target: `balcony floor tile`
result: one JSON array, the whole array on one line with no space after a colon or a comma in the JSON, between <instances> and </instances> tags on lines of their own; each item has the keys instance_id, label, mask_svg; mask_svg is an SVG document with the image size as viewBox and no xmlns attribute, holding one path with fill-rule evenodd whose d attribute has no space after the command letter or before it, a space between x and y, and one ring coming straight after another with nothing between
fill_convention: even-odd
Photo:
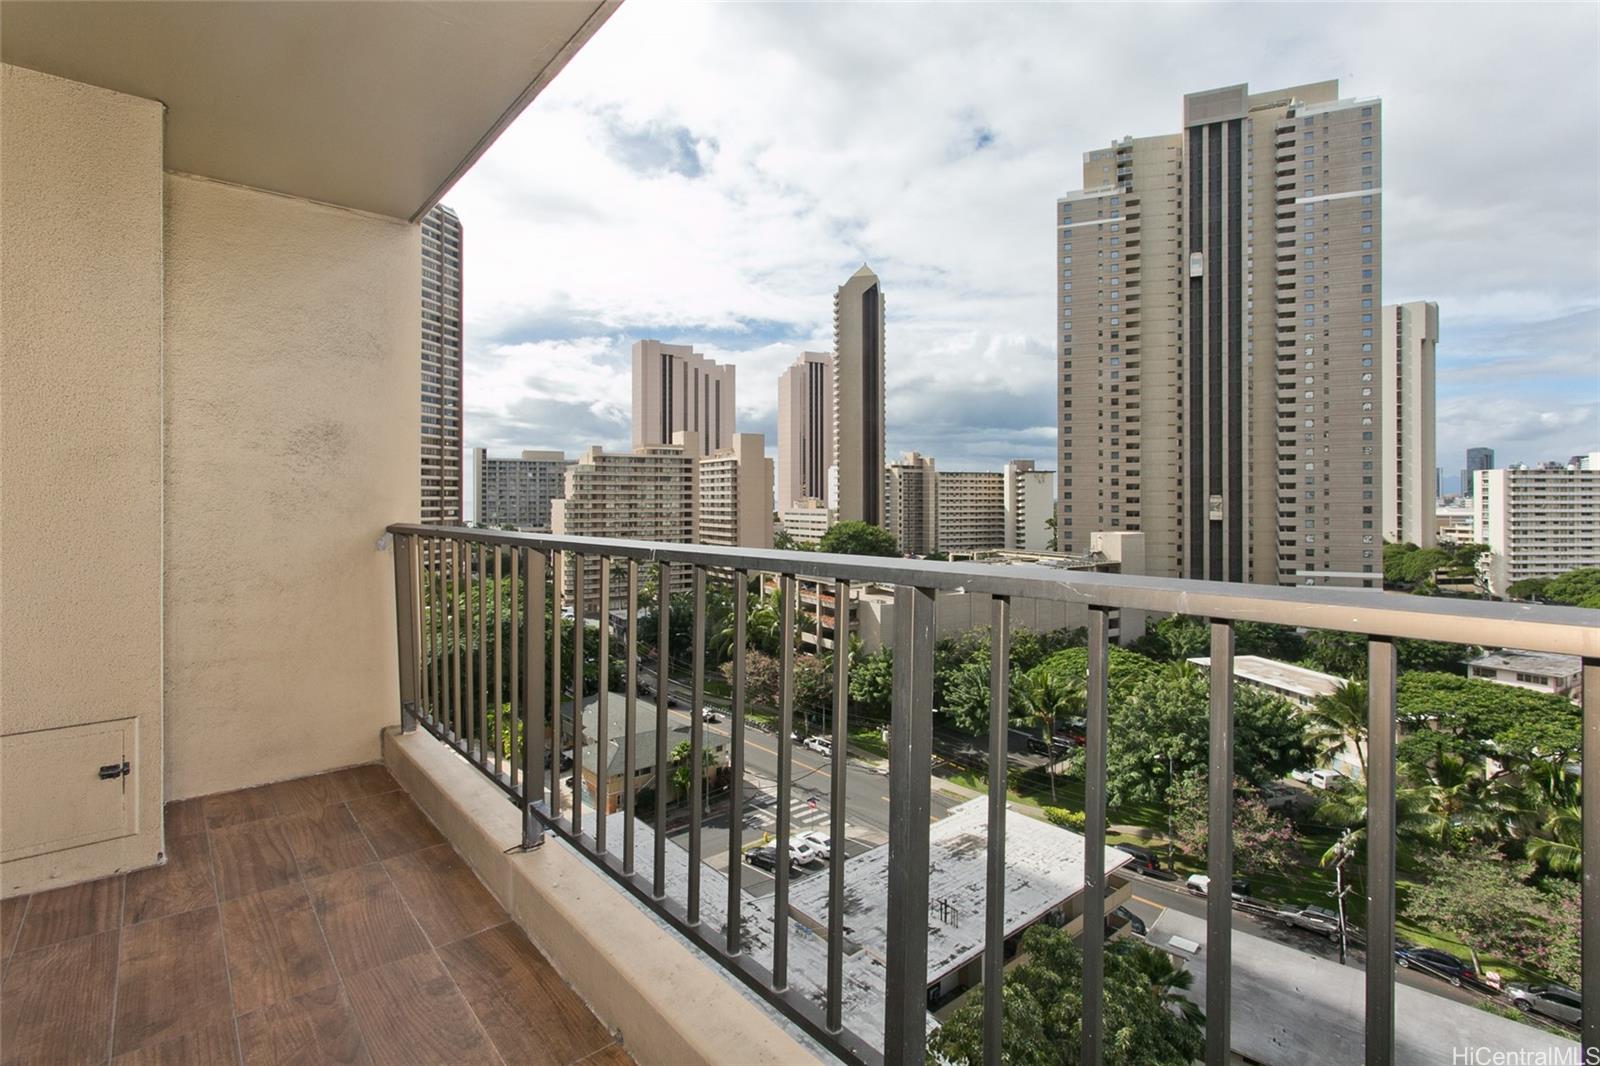
<instances>
[{"instance_id":1,"label":"balcony floor tile","mask_svg":"<svg viewBox=\"0 0 1600 1066\"><path fill-rule=\"evenodd\" d=\"M366 766L166 805L166 865L0 902L0 1066L37 1062L109 1062L117 1066L325 1063L364 1066L385 1063L631 1063L631 1059L502 909L384 767Z\"/></svg>"}]
</instances>

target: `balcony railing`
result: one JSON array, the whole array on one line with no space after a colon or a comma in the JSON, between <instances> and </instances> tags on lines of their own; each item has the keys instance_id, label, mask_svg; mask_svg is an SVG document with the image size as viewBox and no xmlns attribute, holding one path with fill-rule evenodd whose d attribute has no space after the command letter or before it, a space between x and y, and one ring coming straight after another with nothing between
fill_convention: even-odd
<instances>
[{"instance_id":1,"label":"balcony railing","mask_svg":"<svg viewBox=\"0 0 1600 1066\"><path fill-rule=\"evenodd\" d=\"M1365 1063L1380 1066L1394 1062L1396 639L1407 638L1582 656L1584 766L1600 766L1600 612L1335 589L1309 590L1062 570L1030 565L995 566L486 531L393 524L402 726L427 729L501 787L523 812L523 847L534 847L552 831L832 1052L853 1063L921 1063L926 1055L934 604L940 590L993 597L983 982L985 1063L1001 1062L1009 638L1013 597L1054 600L1088 609L1083 914L1105 913L1108 644L1114 610L1210 618L1209 800L1207 868L1212 885L1233 882L1233 623L1243 621L1342 631L1367 636L1369 699ZM687 585L693 594L690 766L703 767L707 580L732 580L741 591L755 575L778 574L782 602L774 884L769 967L752 955L741 887L741 833L729 832L726 901L703 898L704 773L689 773L688 862L681 899L668 896L667 788L655 786L649 876L640 873L635 849L640 569L654 568L657 576L654 767L668 766L671 592ZM846 747L849 739L846 656L836 656L833 670L830 838L837 855L828 872L825 972L820 1003L794 988L789 961L789 845L797 585L831 583L834 602L848 602L852 585L894 586L894 653L890 730L886 984L881 1045L844 1025ZM562 648L562 626L525 623L562 614L563 570L573 562L599 561L598 675L604 688L613 653L608 613L614 569L624 585L622 654L626 672L620 849L607 837L609 717L603 697L596 718L595 796L587 816L582 780L586 594L572 601L572 648ZM1600 788L1582 790L1582 1044L1600 1048ZM1219 1066L1230 1061L1232 899L1224 890L1207 895L1205 959L1206 1062ZM1105 926L1090 920L1082 927L1082 1063L1102 1062ZM746 596L734 595L730 808L735 826L744 803ZM572 802L562 802L562 661L573 670Z\"/></svg>"}]
</instances>

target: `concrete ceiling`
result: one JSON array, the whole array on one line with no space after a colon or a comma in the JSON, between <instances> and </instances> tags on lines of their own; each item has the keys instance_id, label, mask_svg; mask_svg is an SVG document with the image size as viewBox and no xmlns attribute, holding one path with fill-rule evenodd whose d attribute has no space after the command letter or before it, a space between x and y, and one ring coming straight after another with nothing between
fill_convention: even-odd
<instances>
[{"instance_id":1,"label":"concrete ceiling","mask_svg":"<svg viewBox=\"0 0 1600 1066\"><path fill-rule=\"evenodd\" d=\"M427 211L616 9L621 0L462 0L430 2L156 0L152 2L9 0L0 5L0 56L4 62L167 104L165 168L414 221Z\"/></svg>"}]
</instances>

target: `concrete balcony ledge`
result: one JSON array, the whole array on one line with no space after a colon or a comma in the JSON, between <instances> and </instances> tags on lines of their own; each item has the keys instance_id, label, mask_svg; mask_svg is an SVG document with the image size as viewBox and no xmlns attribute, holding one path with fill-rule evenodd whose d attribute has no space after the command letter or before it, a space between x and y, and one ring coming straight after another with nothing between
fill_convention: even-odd
<instances>
[{"instance_id":1,"label":"concrete balcony ledge","mask_svg":"<svg viewBox=\"0 0 1600 1066\"><path fill-rule=\"evenodd\" d=\"M389 770L456 849L510 915L605 1024L621 1033L629 1051L640 1064L710 1064L737 1061L746 1066L817 1063L817 1055L799 1042L779 1018L758 1004L712 963L659 922L602 873L555 836L533 853L506 853L521 840L520 814L500 790L428 733L388 729L383 736L383 758Z\"/></svg>"}]
</instances>

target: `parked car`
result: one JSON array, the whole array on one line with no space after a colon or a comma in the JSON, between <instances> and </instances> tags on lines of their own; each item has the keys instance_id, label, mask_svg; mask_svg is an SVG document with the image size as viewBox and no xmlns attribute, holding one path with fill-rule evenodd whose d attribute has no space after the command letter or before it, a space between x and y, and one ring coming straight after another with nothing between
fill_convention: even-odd
<instances>
[{"instance_id":1,"label":"parked car","mask_svg":"<svg viewBox=\"0 0 1600 1066\"><path fill-rule=\"evenodd\" d=\"M1048 747L1042 737L1030 736L1028 743L1028 749L1030 753L1038 755L1047 755L1058 757L1070 753L1075 746L1064 736L1057 734L1052 739Z\"/></svg>"},{"instance_id":2,"label":"parked car","mask_svg":"<svg viewBox=\"0 0 1600 1066\"><path fill-rule=\"evenodd\" d=\"M1521 985L1513 984L1506 987L1506 994L1517 1008L1526 1012L1536 1013L1551 1019L1575 1026L1582 1025L1581 995L1567 986L1556 984Z\"/></svg>"},{"instance_id":3,"label":"parked car","mask_svg":"<svg viewBox=\"0 0 1600 1066\"><path fill-rule=\"evenodd\" d=\"M1144 872L1157 872L1160 868L1159 858L1155 852L1147 848L1131 844L1121 843L1114 846L1116 850L1121 851L1131 856L1133 861L1129 865L1132 869Z\"/></svg>"},{"instance_id":4,"label":"parked car","mask_svg":"<svg viewBox=\"0 0 1600 1066\"><path fill-rule=\"evenodd\" d=\"M1186 887L1192 894L1204 896L1208 894L1210 879L1209 875L1199 874L1191 874L1186 881ZM1247 898L1250 894L1251 886L1246 880L1236 879L1232 883L1232 898L1237 899Z\"/></svg>"},{"instance_id":5,"label":"parked car","mask_svg":"<svg viewBox=\"0 0 1600 1066\"><path fill-rule=\"evenodd\" d=\"M789 850L792 863L798 865L810 865L821 861L823 857L815 846L797 836L790 839Z\"/></svg>"},{"instance_id":6,"label":"parked car","mask_svg":"<svg viewBox=\"0 0 1600 1066\"><path fill-rule=\"evenodd\" d=\"M1327 790L1341 788L1347 779L1343 773L1334 769L1318 769L1311 773L1309 781L1312 787Z\"/></svg>"},{"instance_id":7,"label":"parked car","mask_svg":"<svg viewBox=\"0 0 1600 1066\"><path fill-rule=\"evenodd\" d=\"M803 747L826 756L831 756L833 752L832 737L821 735L813 735L803 741Z\"/></svg>"},{"instance_id":8,"label":"parked car","mask_svg":"<svg viewBox=\"0 0 1600 1066\"><path fill-rule=\"evenodd\" d=\"M1395 948L1396 963L1403 968L1415 968L1447 980L1452 986L1459 987L1464 983L1479 983L1475 971L1468 963L1449 953L1439 949L1407 945Z\"/></svg>"},{"instance_id":9,"label":"parked car","mask_svg":"<svg viewBox=\"0 0 1600 1066\"><path fill-rule=\"evenodd\" d=\"M703 722L710 723L718 723L722 721L721 715L712 708L708 706L701 709L701 718Z\"/></svg>"},{"instance_id":10,"label":"parked car","mask_svg":"<svg viewBox=\"0 0 1600 1066\"><path fill-rule=\"evenodd\" d=\"M811 846L823 860L831 859L831 840L825 835L816 831L805 831L794 835L793 839Z\"/></svg>"},{"instance_id":11,"label":"parked car","mask_svg":"<svg viewBox=\"0 0 1600 1066\"><path fill-rule=\"evenodd\" d=\"M775 845L769 844L750 849L744 853L745 861L752 866L769 871L775 871L777 863L777 853ZM796 862L791 858L789 865L791 873L797 872Z\"/></svg>"},{"instance_id":12,"label":"parked car","mask_svg":"<svg viewBox=\"0 0 1600 1066\"><path fill-rule=\"evenodd\" d=\"M1337 913L1326 908L1311 906L1303 908L1277 911L1277 918L1287 924L1329 937L1332 940L1337 940L1339 933L1339 921Z\"/></svg>"},{"instance_id":13,"label":"parked car","mask_svg":"<svg viewBox=\"0 0 1600 1066\"><path fill-rule=\"evenodd\" d=\"M1146 936L1146 926L1144 921L1125 906L1119 906L1112 911L1113 916L1120 918L1128 925L1133 933L1141 937ZM1110 924L1108 920L1108 928Z\"/></svg>"}]
</instances>

